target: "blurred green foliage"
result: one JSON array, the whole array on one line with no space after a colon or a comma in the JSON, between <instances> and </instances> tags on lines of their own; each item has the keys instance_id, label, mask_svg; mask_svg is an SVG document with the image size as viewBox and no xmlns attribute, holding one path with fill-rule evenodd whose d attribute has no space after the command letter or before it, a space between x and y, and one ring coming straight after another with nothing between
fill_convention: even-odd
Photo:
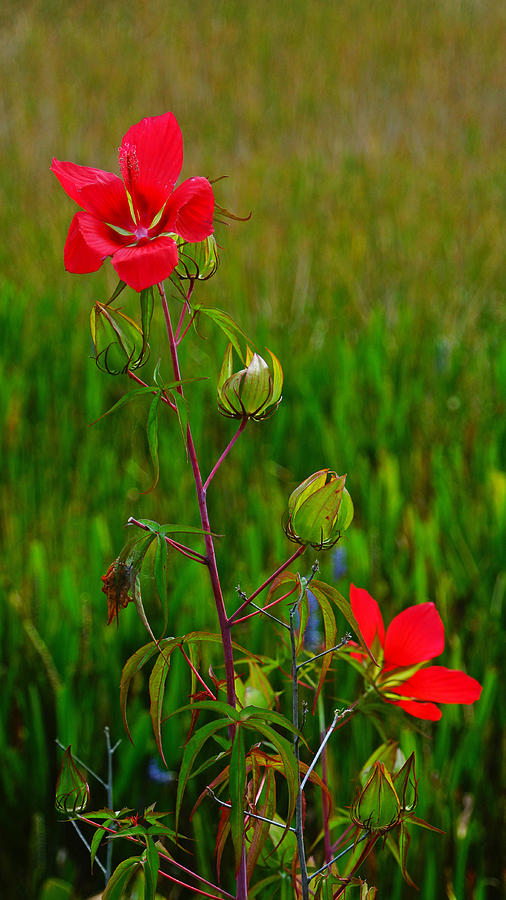
<instances>
[{"instance_id":1,"label":"blurred green foliage","mask_svg":"<svg viewBox=\"0 0 506 900\"><path fill-rule=\"evenodd\" d=\"M505 230L504 67L505 9L491 0L302 2L206 0L173 6L162 1L9 2L0 7L1 130L0 153L0 419L1 425L0 786L3 822L0 859L4 895L13 898L65 896L70 883L81 897L100 889L100 878L90 881L86 850L52 810L60 753L53 742L56 736L99 771L105 764L104 724L122 736L117 690L122 663L146 639L132 605L122 614L119 630L107 627L100 577L122 546L128 515L197 524L193 487L175 422L167 418L161 426L161 479L156 493L145 495L151 479L141 400L89 428L129 385L100 373L90 359L89 309L115 286L109 264L94 276L68 276L63 271L62 248L74 208L48 171L52 156L115 171L121 135L141 117L174 110L186 139L183 175L231 176L216 187L219 202L252 220L217 231L222 260L217 276L198 288L198 301L229 310L260 349L267 343L281 360L285 374L284 401L272 421L250 425L209 492L213 527L228 538L217 548L227 601L232 608L235 584L252 589L292 551L279 526L288 494L299 481L324 465L347 473L356 516L345 545L347 570L337 583L345 594L350 580L370 590L389 617L411 602L434 599L448 629L444 664L464 668L484 683L483 699L473 708L446 708L441 724L412 733L403 717L395 720L405 752L417 749L421 817L445 828L446 835L415 834L407 864L425 900L500 896L499 798L504 707L500 705L501 618L505 588L505 431L506 347L504 339ZM160 808L174 808L174 782L160 783L151 763L156 752L145 707L146 681L139 676L129 711L135 746L124 740L116 755L115 803L141 806L158 798ZM209 471L234 428L215 413L215 383L226 342L205 324L205 341L194 337L183 346L183 370L210 378L190 387L192 421L204 472ZM201 568L174 556L171 574L172 634L216 625ZM339 805L351 803L355 776L375 744L373 726L356 719L338 735L329 764L332 788ZM212 878L211 806L204 804L192 823L199 871ZM412 897L386 852L375 857L367 874L393 899ZM326 697L328 715L339 698L353 699L358 689L354 674L337 666ZM256 620L236 638L253 649L275 649L276 639ZM180 705L188 675L176 660L167 686L167 707ZM176 769L184 734L174 725L165 751L169 768ZM332 553L322 556L323 577L332 581ZM146 601L156 619L154 586L147 581ZM155 337L151 360L165 352Z\"/></svg>"}]
</instances>

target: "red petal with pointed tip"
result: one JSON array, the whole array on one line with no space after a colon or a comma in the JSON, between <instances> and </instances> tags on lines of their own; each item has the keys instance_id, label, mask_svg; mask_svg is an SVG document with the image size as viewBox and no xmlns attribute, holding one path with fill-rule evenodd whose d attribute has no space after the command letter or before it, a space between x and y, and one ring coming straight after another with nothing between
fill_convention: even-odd
<instances>
[{"instance_id":1,"label":"red petal with pointed tip","mask_svg":"<svg viewBox=\"0 0 506 900\"><path fill-rule=\"evenodd\" d=\"M429 700L440 703L459 703L470 704L479 699L482 689L478 681L461 671L451 669L441 666L430 666L418 671L402 684L393 689L393 693L422 700Z\"/></svg>"},{"instance_id":2,"label":"red petal with pointed tip","mask_svg":"<svg viewBox=\"0 0 506 900\"><path fill-rule=\"evenodd\" d=\"M124 184L117 175L98 169L82 166L69 162L53 159L51 169L57 177L67 194L80 206L103 221L128 230L134 227Z\"/></svg>"},{"instance_id":3,"label":"red petal with pointed tip","mask_svg":"<svg viewBox=\"0 0 506 900\"><path fill-rule=\"evenodd\" d=\"M162 281L170 275L178 261L177 247L174 240L166 236L162 236L140 246L122 248L113 255L112 263L119 277L137 292L142 290Z\"/></svg>"},{"instance_id":4,"label":"red petal with pointed tip","mask_svg":"<svg viewBox=\"0 0 506 900\"><path fill-rule=\"evenodd\" d=\"M170 198L157 231L171 231L179 235L189 242L200 242L213 233L214 197L211 185L207 179L202 177L193 177L183 182L173 193Z\"/></svg>"},{"instance_id":5,"label":"red petal with pointed tip","mask_svg":"<svg viewBox=\"0 0 506 900\"><path fill-rule=\"evenodd\" d=\"M399 701L398 702L389 700L388 702L393 705L401 707L407 713L415 717L426 720L437 721L441 719L442 714L438 707L432 703L425 703L407 700Z\"/></svg>"},{"instance_id":6,"label":"red petal with pointed tip","mask_svg":"<svg viewBox=\"0 0 506 900\"><path fill-rule=\"evenodd\" d=\"M161 209L172 191L182 168L183 156L183 142L181 132L173 113L169 112L163 115L145 118L128 130L124 137L119 151L121 172L127 189L130 193L139 212L141 224L149 227L154 217Z\"/></svg>"},{"instance_id":7,"label":"red petal with pointed tip","mask_svg":"<svg viewBox=\"0 0 506 900\"><path fill-rule=\"evenodd\" d=\"M388 627L384 647L384 656L385 666L399 667L410 666L430 659L441 654L444 648L444 627L441 619L433 603L425 603L409 607L394 618Z\"/></svg>"},{"instance_id":8,"label":"red petal with pointed tip","mask_svg":"<svg viewBox=\"0 0 506 900\"><path fill-rule=\"evenodd\" d=\"M123 238L102 222L87 212L80 211L73 217L68 234L64 250L64 264L68 272L81 274L93 272L99 269L105 258L115 253L129 238Z\"/></svg>"},{"instance_id":9,"label":"red petal with pointed tip","mask_svg":"<svg viewBox=\"0 0 506 900\"><path fill-rule=\"evenodd\" d=\"M378 604L366 590L358 588L352 584L350 586L350 601L353 613L358 623L366 645L370 648L377 632L382 646L385 640L385 630L382 616Z\"/></svg>"}]
</instances>

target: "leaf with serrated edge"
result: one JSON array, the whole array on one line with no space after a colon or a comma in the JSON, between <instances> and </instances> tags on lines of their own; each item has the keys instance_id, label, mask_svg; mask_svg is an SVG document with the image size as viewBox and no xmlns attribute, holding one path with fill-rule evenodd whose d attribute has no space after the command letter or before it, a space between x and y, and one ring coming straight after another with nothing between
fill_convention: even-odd
<instances>
[{"instance_id":1,"label":"leaf with serrated edge","mask_svg":"<svg viewBox=\"0 0 506 900\"><path fill-rule=\"evenodd\" d=\"M288 830L295 811L296 799L298 791L298 771L292 745L272 728L263 722L255 719L251 726L253 730L263 735L277 750L282 760L284 769L284 776L287 783L288 793L288 809L285 829L282 835L282 838ZM245 722L243 727L249 727L249 722Z\"/></svg>"},{"instance_id":2,"label":"leaf with serrated edge","mask_svg":"<svg viewBox=\"0 0 506 900\"><path fill-rule=\"evenodd\" d=\"M254 822L253 829L253 836L251 837L247 855L247 881L250 881L260 854L264 846L269 833L270 823L264 821L251 819L250 821ZM257 808L257 813L265 818L271 819L275 813L276 809L276 788L274 772L270 769L267 772L265 786L263 791L265 798L263 806Z\"/></svg>"}]
</instances>

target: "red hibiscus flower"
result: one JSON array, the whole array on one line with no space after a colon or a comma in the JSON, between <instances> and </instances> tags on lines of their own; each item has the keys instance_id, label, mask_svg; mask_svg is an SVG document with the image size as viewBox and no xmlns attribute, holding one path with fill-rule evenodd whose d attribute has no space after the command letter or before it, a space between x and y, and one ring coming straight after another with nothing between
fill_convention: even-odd
<instances>
[{"instance_id":1,"label":"red hibiscus flower","mask_svg":"<svg viewBox=\"0 0 506 900\"><path fill-rule=\"evenodd\" d=\"M106 257L110 257L120 279L139 292L168 277L178 263L177 236L188 242L199 242L213 233L214 195L209 181L201 176L188 179L173 189L182 167L183 147L181 131L173 114L169 112L161 116L146 118L130 128L124 137L119 150L119 164L123 180L111 173L54 159L51 167L66 192L82 209L72 220L64 251L65 268L72 273L88 273L98 270Z\"/></svg>"},{"instance_id":2,"label":"red hibiscus flower","mask_svg":"<svg viewBox=\"0 0 506 900\"><path fill-rule=\"evenodd\" d=\"M436 665L421 668L425 662L441 654L444 648L444 626L434 604L429 602L409 607L394 618L386 631L378 604L366 590L358 588L351 584L350 589L350 600L352 609L366 643L379 664L379 668L372 663L363 652L353 652L352 656L366 667L368 677L386 701L399 706L412 716L435 721L441 718L441 711L434 703L458 703L471 704L479 698L482 689L478 681L463 672Z\"/></svg>"}]
</instances>

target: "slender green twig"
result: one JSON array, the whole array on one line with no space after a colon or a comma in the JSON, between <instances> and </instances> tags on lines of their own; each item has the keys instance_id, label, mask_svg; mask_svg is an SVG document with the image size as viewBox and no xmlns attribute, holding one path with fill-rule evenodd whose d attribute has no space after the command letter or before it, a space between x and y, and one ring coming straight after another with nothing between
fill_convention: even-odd
<instances>
[{"instance_id":1,"label":"slender green twig","mask_svg":"<svg viewBox=\"0 0 506 900\"><path fill-rule=\"evenodd\" d=\"M298 664L297 667L298 670L305 666L326 655L339 649L343 646L349 643L352 638L351 634L347 633L339 642L338 644Z\"/></svg>"},{"instance_id":2,"label":"slender green twig","mask_svg":"<svg viewBox=\"0 0 506 900\"><path fill-rule=\"evenodd\" d=\"M244 815L253 818L263 821L286 830L285 824L248 811L244 811ZM207 787L208 794L221 806L231 809L231 804L223 801L215 795L214 791L209 787ZM295 828L289 825L289 830L295 833Z\"/></svg>"},{"instance_id":3,"label":"slender green twig","mask_svg":"<svg viewBox=\"0 0 506 900\"><path fill-rule=\"evenodd\" d=\"M322 873L341 858L353 849L370 835L370 831L366 831L357 841L354 841L345 848L337 855L331 860L319 869L310 875L308 882L309 882Z\"/></svg>"}]
</instances>

